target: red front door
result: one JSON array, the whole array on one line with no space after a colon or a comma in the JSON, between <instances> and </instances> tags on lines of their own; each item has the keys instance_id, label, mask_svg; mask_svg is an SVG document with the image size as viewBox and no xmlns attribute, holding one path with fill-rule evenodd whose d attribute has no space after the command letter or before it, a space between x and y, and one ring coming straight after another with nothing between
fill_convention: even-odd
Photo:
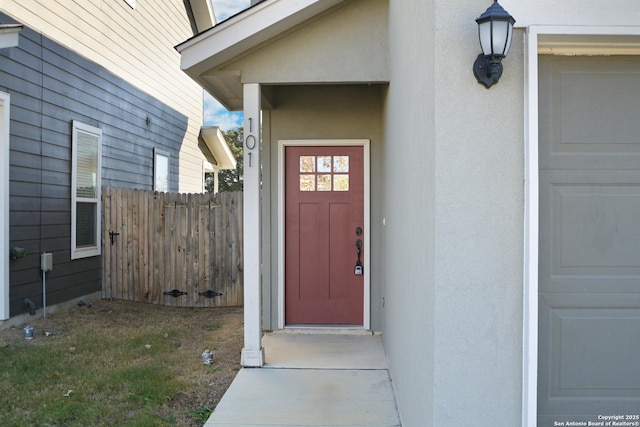
<instances>
[{"instance_id":1,"label":"red front door","mask_svg":"<svg viewBox=\"0 0 640 427\"><path fill-rule=\"evenodd\" d=\"M363 325L364 274L356 274L356 266L360 265L363 273L368 266L364 265L364 243L366 236L364 228L364 147L341 146L301 147L285 147L285 321L288 325L297 324Z\"/></svg>"}]
</instances>

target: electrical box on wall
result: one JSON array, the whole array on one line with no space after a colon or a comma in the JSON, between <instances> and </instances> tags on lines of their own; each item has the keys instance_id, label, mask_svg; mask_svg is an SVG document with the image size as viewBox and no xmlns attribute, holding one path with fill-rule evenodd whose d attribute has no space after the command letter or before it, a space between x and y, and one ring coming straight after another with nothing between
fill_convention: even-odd
<instances>
[{"instance_id":1,"label":"electrical box on wall","mask_svg":"<svg viewBox=\"0 0 640 427\"><path fill-rule=\"evenodd\" d=\"M47 271L51 271L52 269L53 264L52 259L52 253L42 253L41 256L41 270L45 272Z\"/></svg>"}]
</instances>

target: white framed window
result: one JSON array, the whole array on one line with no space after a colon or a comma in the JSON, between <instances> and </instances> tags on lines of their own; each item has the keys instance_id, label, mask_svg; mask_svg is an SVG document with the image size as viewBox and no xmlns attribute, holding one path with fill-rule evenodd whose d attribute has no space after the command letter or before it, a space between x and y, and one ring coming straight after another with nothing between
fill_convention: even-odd
<instances>
[{"instance_id":1,"label":"white framed window","mask_svg":"<svg viewBox=\"0 0 640 427\"><path fill-rule=\"evenodd\" d=\"M168 152L154 148L154 191L163 192L169 192L169 163L170 155Z\"/></svg>"},{"instance_id":2,"label":"white framed window","mask_svg":"<svg viewBox=\"0 0 640 427\"><path fill-rule=\"evenodd\" d=\"M73 120L72 141L72 154L71 223L71 259L76 259L100 255L101 251L100 237L101 233L101 171L102 133L101 129Z\"/></svg>"}]
</instances>

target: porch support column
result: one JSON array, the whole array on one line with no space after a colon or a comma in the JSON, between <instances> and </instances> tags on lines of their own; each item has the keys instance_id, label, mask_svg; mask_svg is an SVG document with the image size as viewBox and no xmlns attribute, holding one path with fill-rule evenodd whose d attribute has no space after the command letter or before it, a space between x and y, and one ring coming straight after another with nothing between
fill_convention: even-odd
<instances>
[{"instance_id":1,"label":"porch support column","mask_svg":"<svg viewBox=\"0 0 640 427\"><path fill-rule=\"evenodd\" d=\"M244 115L243 196L243 214L244 306L244 347L242 351L241 364L245 367L262 367L264 363L264 351L261 344L262 331L261 296L261 238L260 167L261 93L260 84L243 84Z\"/></svg>"}]
</instances>

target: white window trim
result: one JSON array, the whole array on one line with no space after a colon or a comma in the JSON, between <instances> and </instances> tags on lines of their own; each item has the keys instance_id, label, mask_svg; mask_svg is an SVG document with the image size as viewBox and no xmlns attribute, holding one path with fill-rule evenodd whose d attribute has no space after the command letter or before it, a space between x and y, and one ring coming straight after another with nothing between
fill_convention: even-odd
<instances>
[{"instance_id":1,"label":"white window trim","mask_svg":"<svg viewBox=\"0 0 640 427\"><path fill-rule=\"evenodd\" d=\"M101 198L102 155L102 130L98 128L77 121L73 121L72 130L72 163L71 170L72 174L71 193L71 259L77 259L101 255L101 221L102 217ZM78 198L76 194L77 174L77 131L81 131L98 136L98 158L96 186L96 198L87 199L85 198ZM88 247L76 248L76 206L78 201L82 201L97 202L96 211L96 245L92 247Z\"/></svg>"},{"instance_id":2,"label":"white window trim","mask_svg":"<svg viewBox=\"0 0 640 427\"><path fill-rule=\"evenodd\" d=\"M167 158L167 188L165 192L170 192L170 164L171 160L169 152L155 148L153 150L153 187L154 191L161 191L163 190L158 190L157 186L157 182L158 176L157 177L158 165L158 157L162 156Z\"/></svg>"},{"instance_id":3,"label":"white window trim","mask_svg":"<svg viewBox=\"0 0 640 427\"><path fill-rule=\"evenodd\" d=\"M132 9L136 9L136 0L124 0Z\"/></svg>"},{"instance_id":4,"label":"white window trim","mask_svg":"<svg viewBox=\"0 0 640 427\"><path fill-rule=\"evenodd\" d=\"M538 55L547 51L552 43L554 49L564 54L610 54L615 53L640 54L640 44L634 43L623 48L620 43L599 43L593 40L576 43L575 36L640 36L640 26L541 26L527 26L525 48L525 199L523 284L524 288L523 309L523 362L522 427L537 427L538 335L538 261L539 247L538 243L539 231L539 165L538 161L539 149L538 122Z\"/></svg>"},{"instance_id":5,"label":"white window trim","mask_svg":"<svg viewBox=\"0 0 640 427\"><path fill-rule=\"evenodd\" d=\"M285 268L285 238L284 234L285 182L285 147L290 146L362 146L364 158L364 230L371 230L370 223L370 139L340 139L336 140L278 140L278 262L278 329L285 329L285 282L284 278ZM371 326L370 315L371 308L370 268L364 268L364 294L363 327L345 328L346 329L360 329L369 330ZM364 241L364 266L370 266L370 243L371 239L367 237Z\"/></svg>"},{"instance_id":6,"label":"white window trim","mask_svg":"<svg viewBox=\"0 0 640 427\"><path fill-rule=\"evenodd\" d=\"M9 236L9 180L10 134L9 130L10 124L10 95L0 91L0 198L0 321L8 319L10 314L9 293L9 247L10 243Z\"/></svg>"}]
</instances>

